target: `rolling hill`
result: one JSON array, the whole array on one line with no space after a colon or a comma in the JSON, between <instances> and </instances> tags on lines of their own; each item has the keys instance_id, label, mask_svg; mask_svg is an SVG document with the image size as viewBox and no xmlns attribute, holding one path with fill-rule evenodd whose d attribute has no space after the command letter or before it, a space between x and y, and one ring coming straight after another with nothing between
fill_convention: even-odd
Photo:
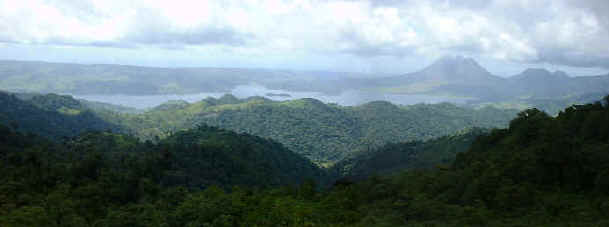
<instances>
[{"instance_id":1,"label":"rolling hill","mask_svg":"<svg viewBox=\"0 0 609 227\"><path fill-rule=\"evenodd\" d=\"M451 134L468 127L482 127L489 128L506 126L509 119L516 114L516 110L502 110L490 107L475 109L460 107L448 103L436 104L422 104L407 106L398 106L383 101L371 102L365 105L350 107L326 104L314 99L302 99L279 102L257 97L240 100L228 95L218 99L210 98L190 104L179 102L168 103L141 114L102 115L107 121L122 125L142 138L151 139L165 137L180 130L190 128L199 123L272 139L281 143L291 150L299 153L321 165L330 165L359 150L381 146L388 142L402 142L416 140L424 140Z\"/></svg>"},{"instance_id":2,"label":"rolling hill","mask_svg":"<svg viewBox=\"0 0 609 227\"><path fill-rule=\"evenodd\" d=\"M72 137L91 130L100 131L110 130L111 131L123 131L122 127L118 125L104 120L91 110L78 101L68 96L61 96L52 94L46 95L35 95L26 97L8 93L0 92L0 123L11 126L21 132L32 133L55 139L63 137Z\"/></svg>"},{"instance_id":3,"label":"rolling hill","mask_svg":"<svg viewBox=\"0 0 609 227\"><path fill-rule=\"evenodd\" d=\"M609 193L608 155L609 115L608 97L596 103L571 106L554 118L534 108L520 113L509 124L509 128L493 130L476 138L461 140L459 135L421 143L390 144L371 157L360 159L371 164L399 159L408 162L409 154L433 154L436 146L441 153L453 154L463 145L472 144L467 151L456 153L456 161L438 168L410 170L395 174L371 177L360 182L339 181L326 190L317 190L314 182L308 181L299 185L266 188L266 184L275 185L301 180L303 176L315 176L316 167L301 157L287 151L276 143L257 137L207 127L176 133L158 144L139 142L133 137L105 132L89 133L62 143L53 143L37 137L16 133L7 127L0 126L0 180L5 183L0 186L0 226L82 226L92 222L102 226L272 226L278 223L297 226L600 226L607 226L607 200ZM303 168L290 169L292 165Z\"/></svg>"},{"instance_id":4,"label":"rolling hill","mask_svg":"<svg viewBox=\"0 0 609 227\"><path fill-rule=\"evenodd\" d=\"M407 170L422 169L432 169L442 165L447 166L451 164L458 153L467 151L478 136L485 134L489 130L485 130L478 128L464 130L455 134L441 137L424 141L416 141L401 143L390 143L375 149L352 154L348 157L332 166L329 171L336 179L361 180L366 179L372 176L384 176L396 174Z\"/></svg>"}]
</instances>

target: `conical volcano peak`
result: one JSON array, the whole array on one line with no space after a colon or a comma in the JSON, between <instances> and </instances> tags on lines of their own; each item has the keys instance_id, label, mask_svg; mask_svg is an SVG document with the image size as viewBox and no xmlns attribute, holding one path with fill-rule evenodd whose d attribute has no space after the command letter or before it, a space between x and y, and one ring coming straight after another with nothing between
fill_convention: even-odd
<instances>
[{"instance_id":1,"label":"conical volcano peak","mask_svg":"<svg viewBox=\"0 0 609 227\"><path fill-rule=\"evenodd\" d=\"M470 66L481 67L473 58L461 56L457 55L458 56L445 56L441 58L434 62L431 66L447 66L451 67L460 66Z\"/></svg>"},{"instance_id":2,"label":"conical volcano peak","mask_svg":"<svg viewBox=\"0 0 609 227\"><path fill-rule=\"evenodd\" d=\"M421 71L416 77L419 80L449 81L455 81L477 83L481 82L485 83L489 78L493 77L487 70L482 67L472 58L460 56L446 56L439 59L432 64Z\"/></svg>"},{"instance_id":3,"label":"conical volcano peak","mask_svg":"<svg viewBox=\"0 0 609 227\"><path fill-rule=\"evenodd\" d=\"M436 73L457 75L462 74L488 74L487 70L482 67L472 58L460 56L446 56L439 59L425 69L425 71L428 71Z\"/></svg>"}]
</instances>

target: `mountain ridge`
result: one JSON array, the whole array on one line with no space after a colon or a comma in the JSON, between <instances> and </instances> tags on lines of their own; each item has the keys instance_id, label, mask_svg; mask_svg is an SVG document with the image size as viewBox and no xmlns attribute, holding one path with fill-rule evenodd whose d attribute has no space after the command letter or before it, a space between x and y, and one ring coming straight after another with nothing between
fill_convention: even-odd
<instances>
[{"instance_id":1,"label":"mountain ridge","mask_svg":"<svg viewBox=\"0 0 609 227\"><path fill-rule=\"evenodd\" d=\"M477 80L502 80L503 78L493 75L480 65L472 58L457 56L446 56L437 60L428 66L419 71L406 74L408 76L416 80L421 80L421 81L442 79L455 82L471 82ZM482 84L487 83L493 83L490 81L483 81Z\"/></svg>"},{"instance_id":2,"label":"mountain ridge","mask_svg":"<svg viewBox=\"0 0 609 227\"><path fill-rule=\"evenodd\" d=\"M566 72L558 70L551 72L544 68L527 68L520 73L509 77L496 76L489 72L472 58L457 56L445 56L420 70L391 78L380 84L383 90L391 93L443 95L469 97L474 100L469 103L519 101L523 98L548 99L558 99L576 95L582 95L588 93L609 93L609 75L571 77Z\"/></svg>"}]
</instances>

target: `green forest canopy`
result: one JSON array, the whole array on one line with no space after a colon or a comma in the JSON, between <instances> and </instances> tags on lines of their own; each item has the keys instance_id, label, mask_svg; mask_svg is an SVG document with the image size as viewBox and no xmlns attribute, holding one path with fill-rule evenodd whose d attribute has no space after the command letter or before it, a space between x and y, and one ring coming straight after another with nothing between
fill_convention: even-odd
<instances>
[{"instance_id":1,"label":"green forest canopy","mask_svg":"<svg viewBox=\"0 0 609 227\"><path fill-rule=\"evenodd\" d=\"M6 127L0 128L2 183L0 191L0 226L317 226L604 226L608 224L609 192L609 116L608 97L601 102L567 108L555 118L535 109L524 111L511 121L508 129L496 129L477 138L468 151L457 154L456 160L449 166L427 170L410 170L397 175L374 177L359 183L342 182L327 190L316 190L315 184L309 181L297 187L291 186L261 189L224 185L224 189L212 186L202 190L189 187L188 181L179 180L167 181L163 176L171 176L172 166L162 160L172 156L163 152L177 141L184 140L198 144L207 138L219 139L229 144L241 145L245 141L258 141L263 139L206 127L178 134L159 145L137 142L135 138L106 133L85 135L65 144L49 142L36 136L19 134ZM229 147L203 143L203 147L218 149ZM231 135L225 141L223 134ZM142 153L135 152L140 149L147 150Z\"/></svg>"},{"instance_id":2,"label":"green forest canopy","mask_svg":"<svg viewBox=\"0 0 609 227\"><path fill-rule=\"evenodd\" d=\"M274 140L285 145L289 149L303 155L320 166L329 166L357 152L374 148L390 143L424 140L452 134L464 129L475 127L491 128L507 126L508 121L518 113L514 110L504 110L491 107L476 109L461 107L449 103L399 106L383 101L371 102L360 106L348 107L331 104L326 104L314 99L303 99L279 102L259 97L240 99L227 95L217 99L209 98L193 103L181 101L169 102L143 113L134 113L123 108L90 103L77 100L70 97L52 94L44 95L21 95L0 94L0 101L5 100L2 104L7 107L0 110L0 123L8 124L17 123L19 131L36 133L51 138L71 137L90 130L105 130L133 135L143 140L151 140L156 142L172 134L204 124Z\"/></svg>"}]
</instances>

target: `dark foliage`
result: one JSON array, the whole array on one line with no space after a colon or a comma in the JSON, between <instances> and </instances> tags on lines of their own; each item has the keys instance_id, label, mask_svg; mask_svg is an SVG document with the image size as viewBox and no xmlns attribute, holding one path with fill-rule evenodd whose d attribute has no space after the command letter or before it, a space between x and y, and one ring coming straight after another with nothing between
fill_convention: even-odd
<instances>
[{"instance_id":1,"label":"dark foliage","mask_svg":"<svg viewBox=\"0 0 609 227\"><path fill-rule=\"evenodd\" d=\"M339 162L329 169L330 173L337 177L347 177L352 180L359 179L364 179L376 175L389 175L409 169L417 169L448 168L452 163L458 153L468 150L471 145L476 138L488 131L478 128L475 128L466 130L454 135L442 137L425 141L417 141L402 143L391 143L376 149L355 154L348 158Z\"/></svg>"},{"instance_id":2,"label":"dark foliage","mask_svg":"<svg viewBox=\"0 0 609 227\"><path fill-rule=\"evenodd\" d=\"M307 179L318 181L324 174L309 161L284 148L280 144L254 136L239 134L214 128L202 126L187 132L178 133L156 145L149 142L143 143L133 137L105 132L87 133L61 143L52 142L31 134L27 135L15 132L8 127L0 126L0 220L0 226L116 226L113 220L129 226L137 225L148 226L155 217L148 213L140 215L149 221L125 219L120 217L127 212L148 212L146 207L157 209L162 207L176 209L185 199L196 195L187 193L205 188L218 193L224 193L216 186L232 190L235 185L251 188L267 188L275 186L300 184Z\"/></svg>"},{"instance_id":3,"label":"dark foliage","mask_svg":"<svg viewBox=\"0 0 609 227\"><path fill-rule=\"evenodd\" d=\"M39 95L34 96L29 100L23 100L12 94L0 92L0 124L9 125L18 131L32 133L55 139L75 136L84 132L93 130L100 131L110 130L113 131L120 131L121 127L103 120L98 115L82 105L79 101L75 100L68 96L61 96L52 94L43 96Z\"/></svg>"},{"instance_id":4,"label":"dark foliage","mask_svg":"<svg viewBox=\"0 0 609 227\"><path fill-rule=\"evenodd\" d=\"M284 179L286 173L265 176L261 179L246 182L243 187L231 187L232 180L208 180L212 176L231 176L241 180L240 173L285 170L283 166L266 168L264 163L254 161L255 166L239 165L240 159L232 161L232 155L269 154L274 158L282 148L276 143L249 136L202 126L195 130L177 133L157 145L142 143L131 137L107 133L90 133L61 144L46 141L35 136L16 133L7 127L0 127L0 183L0 226L608 226L609 222L609 110L606 97L602 102L568 107L555 118L535 109L524 111L511 121L508 129L498 129L479 136L467 151L458 153L454 163L439 168L407 171L391 176L374 176L356 183L346 178L329 190L319 191L314 181L304 181L298 186L288 186L260 189L249 187L250 183L275 184L275 179ZM202 190L192 187L191 182L219 183L221 187L209 186ZM208 165L227 172L204 175ZM286 157L265 163L272 165L289 160L304 160ZM414 144L388 145L389 150L400 150L399 146L410 147ZM284 163L288 166L311 166ZM219 164L214 162L238 164Z\"/></svg>"}]
</instances>

